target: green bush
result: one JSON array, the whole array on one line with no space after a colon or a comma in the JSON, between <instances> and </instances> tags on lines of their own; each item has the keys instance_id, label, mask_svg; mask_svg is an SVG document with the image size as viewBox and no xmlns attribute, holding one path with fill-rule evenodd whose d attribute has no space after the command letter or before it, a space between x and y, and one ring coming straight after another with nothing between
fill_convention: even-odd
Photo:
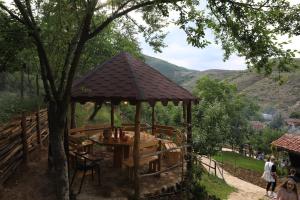
<instances>
[{"instance_id":1,"label":"green bush","mask_svg":"<svg viewBox=\"0 0 300 200\"><path fill-rule=\"evenodd\" d=\"M1 92L0 95L0 124L8 122L10 119L16 116L21 114L21 112L29 112L37 110L38 102L41 106L42 104L42 100L41 98L25 96L23 101L20 98L20 96L14 93L6 92Z\"/></svg>"},{"instance_id":2,"label":"green bush","mask_svg":"<svg viewBox=\"0 0 300 200\"><path fill-rule=\"evenodd\" d=\"M296 111L294 112L292 112L289 117L292 118L300 119L300 112L298 111L299 112Z\"/></svg>"}]
</instances>

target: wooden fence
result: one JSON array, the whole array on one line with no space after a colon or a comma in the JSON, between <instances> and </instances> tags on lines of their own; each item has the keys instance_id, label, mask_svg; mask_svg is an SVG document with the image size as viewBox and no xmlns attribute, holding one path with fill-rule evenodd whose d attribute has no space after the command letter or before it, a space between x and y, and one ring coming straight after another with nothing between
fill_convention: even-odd
<instances>
[{"instance_id":1,"label":"wooden fence","mask_svg":"<svg viewBox=\"0 0 300 200\"><path fill-rule=\"evenodd\" d=\"M42 144L44 140L48 138L48 116L47 111L48 110L44 109L37 112L26 115L24 114L20 117L4 125L0 126L0 184L6 181L14 172L17 168L23 161L27 161L29 152L33 151L37 147Z\"/></svg>"}]
</instances>

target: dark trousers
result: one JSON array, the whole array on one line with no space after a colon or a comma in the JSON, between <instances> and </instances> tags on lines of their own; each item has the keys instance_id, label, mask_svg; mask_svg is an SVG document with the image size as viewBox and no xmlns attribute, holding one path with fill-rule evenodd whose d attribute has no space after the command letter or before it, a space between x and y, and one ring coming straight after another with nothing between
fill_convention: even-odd
<instances>
[{"instance_id":1,"label":"dark trousers","mask_svg":"<svg viewBox=\"0 0 300 200\"><path fill-rule=\"evenodd\" d=\"M271 186L271 191L274 192L276 185L276 181L274 182L268 182L267 185L266 189L268 192Z\"/></svg>"}]
</instances>

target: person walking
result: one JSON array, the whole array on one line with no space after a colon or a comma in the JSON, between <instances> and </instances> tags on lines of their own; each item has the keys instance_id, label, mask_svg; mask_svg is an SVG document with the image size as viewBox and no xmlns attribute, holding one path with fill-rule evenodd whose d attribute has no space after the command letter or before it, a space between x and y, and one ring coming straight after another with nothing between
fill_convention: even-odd
<instances>
[{"instance_id":1,"label":"person walking","mask_svg":"<svg viewBox=\"0 0 300 200\"><path fill-rule=\"evenodd\" d=\"M277 176L276 171L275 158L274 156L270 156L272 157L266 161L264 168L264 172L262 176L263 179L267 182L266 191L266 196L269 196L269 191L271 187L271 190L270 197L274 197L274 191L276 186L276 182Z\"/></svg>"},{"instance_id":2,"label":"person walking","mask_svg":"<svg viewBox=\"0 0 300 200\"><path fill-rule=\"evenodd\" d=\"M300 200L299 197L299 195L297 191L297 188L295 180L291 178L288 178L279 188L277 195L277 200Z\"/></svg>"}]
</instances>

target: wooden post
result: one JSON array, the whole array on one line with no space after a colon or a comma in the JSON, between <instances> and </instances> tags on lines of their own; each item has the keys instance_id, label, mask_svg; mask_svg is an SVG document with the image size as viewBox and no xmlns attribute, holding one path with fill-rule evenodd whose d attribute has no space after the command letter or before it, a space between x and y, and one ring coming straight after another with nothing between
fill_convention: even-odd
<instances>
[{"instance_id":1,"label":"wooden post","mask_svg":"<svg viewBox=\"0 0 300 200\"><path fill-rule=\"evenodd\" d=\"M188 145L192 145L192 114L192 105L191 101L189 101L187 107L187 143ZM192 169L192 147L190 146L188 147L187 148L188 157L187 166L187 171L190 176Z\"/></svg>"},{"instance_id":2,"label":"wooden post","mask_svg":"<svg viewBox=\"0 0 300 200\"><path fill-rule=\"evenodd\" d=\"M112 102L111 103L111 129L113 132L114 128L114 106Z\"/></svg>"},{"instance_id":3,"label":"wooden post","mask_svg":"<svg viewBox=\"0 0 300 200\"><path fill-rule=\"evenodd\" d=\"M162 159L162 155L161 152L158 156L158 169L156 170L161 171L161 163ZM160 139L159 142L159 146L158 151L161 151L162 149L162 143ZM158 176L159 178L161 174L159 172Z\"/></svg>"},{"instance_id":4,"label":"wooden post","mask_svg":"<svg viewBox=\"0 0 300 200\"><path fill-rule=\"evenodd\" d=\"M156 134L155 133L155 105L153 105L152 108L152 135Z\"/></svg>"},{"instance_id":5,"label":"wooden post","mask_svg":"<svg viewBox=\"0 0 300 200\"><path fill-rule=\"evenodd\" d=\"M73 102L71 104L71 123L70 127L71 129L76 128L76 120L75 116L76 108L76 104L77 103Z\"/></svg>"},{"instance_id":6,"label":"wooden post","mask_svg":"<svg viewBox=\"0 0 300 200\"><path fill-rule=\"evenodd\" d=\"M22 112L21 125L22 132L21 133L22 140L23 150L23 158L26 164L28 161L28 145L27 141L26 128L26 119L25 112Z\"/></svg>"},{"instance_id":7,"label":"wooden post","mask_svg":"<svg viewBox=\"0 0 300 200\"><path fill-rule=\"evenodd\" d=\"M187 122L187 112L186 114L187 110L186 104L183 100L182 102L183 114L183 123L186 124Z\"/></svg>"},{"instance_id":8,"label":"wooden post","mask_svg":"<svg viewBox=\"0 0 300 200\"><path fill-rule=\"evenodd\" d=\"M139 199L140 194L139 171L139 163L140 157L139 153L140 141L140 122L141 106L141 102L137 102L136 106L135 123L135 127L134 146L133 154L134 164L134 189L135 195L134 193L135 199Z\"/></svg>"}]
</instances>

